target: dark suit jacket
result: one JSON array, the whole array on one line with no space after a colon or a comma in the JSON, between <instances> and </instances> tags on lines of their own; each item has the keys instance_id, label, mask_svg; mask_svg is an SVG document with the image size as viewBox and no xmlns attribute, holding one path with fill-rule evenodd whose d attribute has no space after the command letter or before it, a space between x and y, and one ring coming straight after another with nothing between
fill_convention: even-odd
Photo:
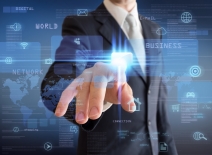
<instances>
[{"instance_id":1,"label":"dark suit jacket","mask_svg":"<svg viewBox=\"0 0 212 155\"><path fill-rule=\"evenodd\" d=\"M80 126L78 145L78 155L144 155L177 155L175 144L171 132L166 110L166 103L167 93L166 88L162 81L162 78L159 76L162 71L162 54L160 50L156 49L146 49L147 77L144 78L141 70L138 65L132 66L130 70L127 74L128 78L128 83L132 88L134 98L138 98L142 104L140 106L140 110L133 113L126 112L118 105L114 105L100 116L99 120L90 120L85 124ZM55 74L55 66L59 64L68 64L72 67L70 60L74 58L76 49L83 50L95 48L94 46L101 44L101 40L90 41L89 36L95 35L103 37L103 51L105 55L109 55L114 48L127 47L128 51L134 52L125 35L113 17L108 12L102 3L98 8L87 16L69 16L65 18L63 25L62 33L63 39L60 46L56 52L55 61L50 68L42 84L42 96L45 104L50 110L54 111L57 103L58 99L53 101L44 95L47 91L55 91L47 88L47 86L52 85L49 81L55 80L58 81L62 78L68 79L75 76L66 74L61 75ZM161 36L157 35L156 31L159 27L153 22L143 18L139 15L143 30L143 35L146 42L150 39L154 39L161 40ZM81 46L77 46L68 36L88 36L88 38L83 40L83 44ZM69 109L65 117L75 123L74 118L74 104L70 104ZM167 150L159 151L162 144ZM116 123L121 120L123 122ZM165 143L168 145L163 145Z\"/></svg>"}]
</instances>

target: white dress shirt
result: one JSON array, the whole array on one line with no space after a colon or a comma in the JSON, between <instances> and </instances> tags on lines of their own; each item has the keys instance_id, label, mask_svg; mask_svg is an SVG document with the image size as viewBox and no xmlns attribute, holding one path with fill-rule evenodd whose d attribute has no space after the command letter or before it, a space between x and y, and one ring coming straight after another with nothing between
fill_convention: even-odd
<instances>
[{"instance_id":1,"label":"white dress shirt","mask_svg":"<svg viewBox=\"0 0 212 155\"><path fill-rule=\"evenodd\" d=\"M104 2L103 2L107 10L113 17L117 22L127 37L129 38L127 32L126 34L126 29L125 31L123 24L124 26L124 22L126 18L129 13L134 16L135 20L136 20L136 24L138 24L140 31L141 35L142 33L142 27L139 19L137 7L137 2L135 5L133 9L129 12L128 12L124 9L114 4L109 0L104 0Z\"/></svg>"},{"instance_id":2,"label":"white dress shirt","mask_svg":"<svg viewBox=\"0 0 212 155\"><path fill-rule=\"evenodd\" d=\"M139 18L137 7L137 2L135 5L133 9L129 12L122 8L114 4L109 0L104 0L104 2L103 2L107 10L117 22L129 40L129 37L126 30L125 29L124 24L125 20L128 15L129 14L133 15L134 19L135 17L136 24L138 27L138 33L141 33L142 36L142 26L140 21ZM112 104L108 102L105 102L103 108L103 112L104 112L112 106ZM143 69L142 64L144 62L139 61L139 53L136 53L136 50L135 53L138 59L139 64ZM138 52L145 52L144 46L143 45L143 49L142 49ZM143 71L145 75L145 68Z\"/></svg>"}]
</instances>

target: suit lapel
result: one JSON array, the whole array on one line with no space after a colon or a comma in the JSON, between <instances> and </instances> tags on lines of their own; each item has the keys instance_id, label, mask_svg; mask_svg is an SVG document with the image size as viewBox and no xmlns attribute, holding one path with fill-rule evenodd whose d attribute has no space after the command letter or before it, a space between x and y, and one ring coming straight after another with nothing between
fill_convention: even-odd
<instances>
[{"instance_id":1,"label":"suit lapel","mask_svg":"<svg viewBox=\"0 0 212 155\"><path fill-rule=\"evenodd\" d=\"M94 14L96 20L102 24L102 25L99 30L100 34L112 45L112 49L115 50L113 51L121 49L120 47L124 46L126 42L127 38L126 36L116 21L106 9L103 3L102 3L93 14Z\"/></svg>"},{"instance_id":2,"label":"suit lapel","mask_svg":"<svg viewBox=\"0 0 212 155\"><path fill-rule=\"evenodd\" d=\"M102 23L102 25L99 30L100 34L112 45L112 52L123 52L123 50L126 51L131 51L135 57L134 51L130 43L125 34L120 27L116 21L106 9L103 3L97 8L97 10L93 12L93 14L98 22ZM147 84L146 78L145 78L143 73L140 67L141 66L137 67L132 66L133 70L139 75L145 84ZM137 58L135 56L136 60L136 62L138 62ZM144 35L148 37L148 34L146 34ZM143 30L144 32L144 29Z\"/></svg>"}]
</instances>

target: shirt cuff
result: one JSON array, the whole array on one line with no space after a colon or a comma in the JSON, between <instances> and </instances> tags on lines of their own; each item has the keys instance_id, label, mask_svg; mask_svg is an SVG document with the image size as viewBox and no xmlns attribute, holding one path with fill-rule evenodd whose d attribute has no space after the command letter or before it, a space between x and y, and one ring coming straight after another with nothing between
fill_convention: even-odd
<instances>
[{"instance_id":1,"label":"shirt cuff","mask_svg":"<svg viewBox=\"0 0 212 155\"><path fill-rule=\"evenodd\" d=\"M104 101L103 108L103 112L107 111L112 105L112 103Z\"/></svg>"}]
</instances>

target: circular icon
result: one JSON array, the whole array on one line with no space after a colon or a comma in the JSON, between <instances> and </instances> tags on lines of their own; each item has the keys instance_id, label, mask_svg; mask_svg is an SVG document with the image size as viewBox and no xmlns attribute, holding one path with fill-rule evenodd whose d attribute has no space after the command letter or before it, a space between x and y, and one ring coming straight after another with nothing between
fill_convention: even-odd
<instances>
[{"instance_id":1,"label":"circular icon","mask_svg":"<svg viewBox=\"0 0 212 155\"><path fill-rule=\"evenodd\" d=\"M193 77L198 77L201 73L201 68L198 66L192 66L190 69L190 75Z\"/></svg>"},{"instance_id":2,"label":"circular icon","mask_svg":"<svg viewBox=\"0 0 212 155\"><path fill-rule=\"evenodd\" d=\"M50 151L52 148L52 144L50 142L46 142L44 145L44 149L47 151Z\"/></svg>"},{"instance_id":3,"label":"circular icon","mask_svg":"<svg viewBox=\"0 0 212 155\"><path fill-rule=\"evenodd\" d=\"M181 19L183 23L190 23L192 20L192 15L188 12L184 12L183 14L182 12Z\"/></svg>"},{"instance_id":4,"label":"circular icon","mask_svg":"<svg viewBox=\"0 0 212 155\"><path fill-rule=\"evenodd\" d=\"M203 133L197 132L196 131L193 135L193 138L196 140L201 140L202 139L207 140L207 138L205 138Z\"/></svg>"},{"instance_id":5,"label":"circular icon","mask_svg":"<svg viewBox=\"0 0 212 155\"><path fill-rule=\"evenodd\" d=\"M13 132L19 132L19 128L18 127L14 127L13 130Z\"/></svg>"},{"instance_id":6,"label":"circular icon","mask_svg":"<svg viewBox=\"0 0 212 155\"><path fill-rule=\"evenodd\" d=\"M10 57L6 57L5 59L5 63L8 64L12 64L12 58Z\"/></svg>"}]
</instances>

